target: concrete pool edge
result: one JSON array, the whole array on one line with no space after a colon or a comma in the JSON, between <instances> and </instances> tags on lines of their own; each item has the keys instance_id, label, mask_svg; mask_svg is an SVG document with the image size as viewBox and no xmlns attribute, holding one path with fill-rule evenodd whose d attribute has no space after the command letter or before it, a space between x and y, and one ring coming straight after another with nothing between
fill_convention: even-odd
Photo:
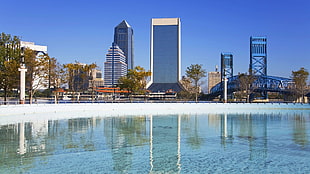
<instances>
[{"instance_id":1,"label":"concrete pool edge","mask_svg":"<svg viewBox=\"0 0 310 174\"><path fill-rule=\"evenodd\" d=\"M46 104L24 105L4 105L0 106L0 125L4 120L16 118L18 120L29 120L29 117L34 117L37 119L62 119L93 116L112 116L135 115L151 115L174 114L189 114L212 113L248 113L284 112L299 111L310 112L310 104L290 103L82 103L80 104Z\"/></svg>"},{"instance_id":2,"label":"concrete pool edge","mask_svg":"<svg viewBox=\"0 0 310 174\"><path fill-rule=\"evenodd\" d=\"M124 111L132 111L134 115L134 113L138 111L148 111L151 109L153 113L164 111L166 112L170 110L183 111L188 111L194 109L207 111L214 111L242 109L249 110L278 110L276 109L310 110L310 104L292 103L75 103L71 104L49 104L15 105L0 105L0 116L15 115L21 115L41 113L56 112L86 111L106 111L116 113L124 113Z\"/></svg>"}]
</instances>

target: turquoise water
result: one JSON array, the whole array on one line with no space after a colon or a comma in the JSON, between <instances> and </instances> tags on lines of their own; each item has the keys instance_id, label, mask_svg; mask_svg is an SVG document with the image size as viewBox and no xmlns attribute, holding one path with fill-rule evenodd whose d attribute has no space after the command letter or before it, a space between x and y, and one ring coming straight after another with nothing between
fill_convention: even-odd
<instances>
[{"instance_id":1,"label":"turquoise water","mask_svg":"<svg viewBox=\"0 0 310 174\"><path fill-rule=\"evenodd\" d=\"M219 114L179 115L111 117L101 117L81 118L65 120L51 120L0 125L0 173L110 173L310 173L310 112L293 112L266 114Z\"/></svg>"}]
</instances>

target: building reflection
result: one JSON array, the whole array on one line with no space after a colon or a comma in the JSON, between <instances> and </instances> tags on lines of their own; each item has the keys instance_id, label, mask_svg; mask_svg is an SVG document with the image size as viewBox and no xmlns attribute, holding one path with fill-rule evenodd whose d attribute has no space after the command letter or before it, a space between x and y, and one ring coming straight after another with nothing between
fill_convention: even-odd
<instances>
[{"instance_id":1,"label":"building reflection","mask_svg":"<svg viewBox=\"0 0 310 174\"><path fill-rule=\"evenodd\" d=\"M266 160L267 156L267 117L269 116L265 115L245 114L241 114L243 115L238 115L238 120L237 125L239 125L239 133L236 137L242 141L248 142L249 147L248 152L249 150L249 159L252 160Z\"/></svg>"},{"instance_id":2,"label":"building reflection","mask_svg":"<svg viewBox=\"0 0 310 174\"><path fill-rule=\"evenodd\" d=\"M199 127L199 122L201 123L204 121L199 121L199 115L182 115L181 120L182 118L182 130L184 133L182 137L182 138L186 139L186 143L193 149L199 149L204 144L204 140L203 139L199 134L201 127ZM204 128L204 125L203 126Z\"/></svg>"},{"instance_id":3,"label":"building reflection","mask_svg":"<svg viewBox=\"0 0 310 174\"><path fill-rule=\"evenodd\" d=\"M147 133L146 120L146 116L142 116L138 117L113 117L105 120L104 125L104 136L106 137L108 145L112 151L113 167L114 170L123 173L131 169L133 160L134 153L132 149L135 147L144 145L148 143L149 139Z\"/></svg>"},{"instance_id":4,"label":"building reflection","mask_svg":"<svg viewBox=\"0 0 310 174\"><path fill-rule=\"evenodd\" d=\"M5 125L0 126L0 169L5 166L6 168L10 168L12 173L19 173L23 172L17 168L21 165L30 165L34 162L34 158L28 158L30 157L41 154L46 152L46 143L43 143L47 133L47 121L41 121L34 123L25 123L23 122L15 124Z\"/></svg>"},{"instance_id":5,"label":"building reflection","mask_svg":"<svg viewBox=\"0 0 310 174\"><path fill-rule=\"evenodd\" d=\"M175 115L171 116L149 116L150 122L150 127L149 125L150 133L150 169L149 173L179 173L181 169L181 143L180 145L181 139L181 115Z\"/></svg>"},{"instance_id":6,"label":"building reflection","mask_svg":"<svg viewBox=\"0 0 310 174\"><path fill-rule=\"evenodd\" d=\"M267 118L270 116L264 115L242 114L209 114L208 117L209 126L216 130L220 128L221 145L225 148L229 148L234 145L239 143L240 145L244 142L248 144L248 150L249 156L248 156L250 160L258 160L267 159Z\"/></svg>"},{"instance_id":7,"label":"building reflection","mask_svg":"<svg viewBox=\"0 0 310 174\"><path fill-rule=\"evenodd\" d=\"M22 173L18 170L18 166L25 165L33 166L37 157L43 160L45 156L53 155L54 152L61 153L74 153L84 151L95 151L103 149L108 149L111 153L111 159L113 163L113 170L123 173L128 173L138 165L150 167L143 169L148 173L177 173L181 172L181 158L182 146L189 146L193 150L198 150L207 146L205 132L212 130L215 131L219 141L219 145L225 150L233 146L244 146L248 148L247 150L241 149L247 153L248 160L263 161L267 159L268 147L268 124L274 123L281 124L281 121L285 121L291 127L292 137L292 142L301 147L308 147L309 143L308 129L309 117L302 115L291 115L284 117L277 114L273 115L255 114L209 114L203 117L196 115L138 116L133 117L87 118L81 118L65 120L60 120L40 121L29 123L20 123L0 126L0 168L17 168L13 173ZM181 146L181 142L187 143ZM139 152L140 149L145 152Z\"/></svg>"}]
</instances>

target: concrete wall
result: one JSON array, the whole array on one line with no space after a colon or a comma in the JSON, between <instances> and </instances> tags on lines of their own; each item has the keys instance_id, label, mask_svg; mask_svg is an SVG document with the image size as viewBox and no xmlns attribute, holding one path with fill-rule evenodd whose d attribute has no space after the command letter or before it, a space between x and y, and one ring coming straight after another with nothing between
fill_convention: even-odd
<instances>
[{"instance_id":1,"label":"concrete wall","mask_svg":"<svg viewBox=\"0 0 310 174\"><path fill-rule=\"evenodd\" d=\"M24 122L36 120L51 120L84 117L102 117L136 115L152 115L175 114L188 114L229 113L249 113L253 114L258 113L270 113L301 112L305 112L310 114L310 104L278 103L204 103L89 103L87 104L48 104L26 105L4 105L0 106L0 124L11 123Z\"/></svg>"}]
</instances>

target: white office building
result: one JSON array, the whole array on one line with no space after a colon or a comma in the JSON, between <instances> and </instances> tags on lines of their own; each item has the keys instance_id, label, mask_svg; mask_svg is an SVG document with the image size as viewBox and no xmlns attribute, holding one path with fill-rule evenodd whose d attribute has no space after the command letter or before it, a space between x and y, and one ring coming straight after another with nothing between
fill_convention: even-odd
<instances>
[{"instance_id":1,"label":"white office building","mask_svg":"<svg viewBox=\"0 0 310 174\"><path fill-rule=\"evenodd\" d=\"M106 62L104 62L104 85L107 86L112 87L118 84L118 82L119 78L126 75L127 74L127 70L126 57L124 54L124 53L117 45L113 43L109 50L108 49L108 54L106 54Z\"/></svg>"}]
</instances>

